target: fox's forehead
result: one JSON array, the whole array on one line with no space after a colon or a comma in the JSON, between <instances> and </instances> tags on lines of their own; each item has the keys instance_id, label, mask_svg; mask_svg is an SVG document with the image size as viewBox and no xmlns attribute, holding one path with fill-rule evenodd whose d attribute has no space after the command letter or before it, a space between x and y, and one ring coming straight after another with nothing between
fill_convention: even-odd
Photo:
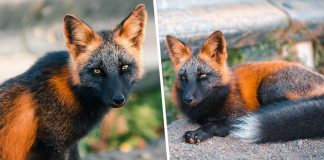
<instances>
[{"instance_id":1,"label":"fox's forehead","mask_svg":"<svg viewBox=\"0 0 324 160\"><path fill-rule=\"evenodd\" d=\"M127 52L125 48L124 48L120 45L114 41L113 36L113 31L109 30L105 31L100 31L99 34L101 37L101 43L99 47L96 51L95 56L96 56L102 59L110 60L110 62L118 61L132 61L133 59L130 53ZM107 61L108 62L109 64L109 61Z\"/></svg>"},{"instance_id":2,"label":"fox's forehead","mask_svg":"<svg viewBox=\"0 0 324 160\"><path fill-rule=\"evenodd\" d=\"M96 59L100 61L106 65L111 65L109 64L115 65L115 63L131 63L135 60L134 59L125 49L114 43L108 43L101 47L99 48L93 56Z\"/></svg>"},{"instance_id":3,"label":"fox's forehead","mask_svg":"<svg viewBox=\"0 0 324 160\"><path fill-rule=\"evenodd\" d=\"M204 62L196 56L193 56L185 62L182 66L180 70L179 74L183 74L190 75L192 74L193 76L200 73L209 73L213 71L213 69L208 64Z\"/></svg>"},{"instance_id":4,"label":"fox's forehead","mask_svg":"<svg viewBox=\"0 0 324 160\"><path fill-rule=\"evenodd\" d=\"M119 67L123 64L133 64L134 62L134 58L121 46L114 41L112 37L112 31L101 31L99 33L102 39L101 38L101 43L98 48L94 51L89 60L87 64L87 66L92 67L102 67L104 68L113 70Z\"/></svg>"}]
</instances>

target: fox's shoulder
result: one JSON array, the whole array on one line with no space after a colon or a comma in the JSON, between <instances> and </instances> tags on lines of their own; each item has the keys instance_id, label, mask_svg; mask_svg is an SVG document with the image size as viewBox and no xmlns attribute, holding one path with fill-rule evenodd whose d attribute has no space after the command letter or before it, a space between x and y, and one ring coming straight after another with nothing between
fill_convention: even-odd
<instances>
[{"instance_id":1,"label":"fox's shoulder","mask_svg":"<svg viewBox=\"0 0 324 160\"><path fill-rule=\"evenodd\" d=\"M47 53L42 57L37 60L28 70L23 73L4 82L1 84L0 82L0 88L4 88L4 89L17 84L21 84L28 85L28 84L37 82L43 80L47 79L52 75L56 73L60 72L61 69L69 67L67 65L69 61L69 56L67 52L65 51L58 51L56 52L51 52Z\"/></svg>"},{"instance_id":2,"label":"fox's shoulder","mask_svg":"<svg viewBox=\"0 0 324 160\"><path fill-rule=\"evenodd\" d=\"M49 67L58 67L63 65L67 63L68 63L69 57L68 52L66 51L57 51L55 52L50 52L46 53L43 57L39 58L36 62L31 68L44 67L48 68Z\"/></svg>"},{"instance_id":3,"label":"fox's shoulder","mask_svg":"<svg viewBox=\"0 0 324 160\"><path fill-rule=\"evenodd\" d=\"M26 71L25 75L34 75L48 73L54 73L59 71L63 68L66 68L69 61L69 57L68 52L64 51L59 51L55 52L52 52L46 53L43 57L39 58L31 68Z\"/></svg>"}]
</instances>

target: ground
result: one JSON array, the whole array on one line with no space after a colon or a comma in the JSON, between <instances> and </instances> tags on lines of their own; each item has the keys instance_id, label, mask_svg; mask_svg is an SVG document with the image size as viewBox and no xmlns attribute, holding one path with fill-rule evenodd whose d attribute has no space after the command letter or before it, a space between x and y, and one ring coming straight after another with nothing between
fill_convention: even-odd
<instances>
[{"instance_id":1,"label":"ground","mask_svg":"<svg viewBox=\"0 0 324 160\"><path fill-rule=\"evenodd\" d=\"M324 139L313 139L297 140L289 142L283 143L255 144L251 144L239 141L239 140L232 137L227 137L223 138L219 137L215 137L197 145L187 144L182 137L185 131L190 130L194 130L199 126L189 122L185 119L175 121L168 126L168 136L170 151L170 159L173 160L200 159L204 160L213 159L252 159L250 160L259 159L324 159Z\"/></svg>"},{"instance_id":2,"label":"ground","mask_svg":"<svg viewBox=\"0 0 324 160\"><path fill-rule=\"evenodd\" d=\"M133 160L137 159L146 160L165 160L166 158L165 143L165 139L161 139L157 141L156 141L153 143L149 144L149 146L145 148L141 149L138 149L127 153L123 153L119 151L116 151L104 153L93 156L87 157L89 158L84 158L84 160L108 160L106 159L113 160Z\"/></svg>"}]
</instances>

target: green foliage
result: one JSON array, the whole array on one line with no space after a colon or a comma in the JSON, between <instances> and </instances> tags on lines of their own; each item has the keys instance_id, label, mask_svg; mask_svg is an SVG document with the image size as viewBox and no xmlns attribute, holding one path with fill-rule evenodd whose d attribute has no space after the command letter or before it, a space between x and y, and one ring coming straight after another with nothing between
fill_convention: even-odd
<instances>
[{"instance_id":1,"label":"green foliage","mask_svg":"<svg viewBox=\"0 0 324 160\"><path fill-rule=\"evenodd\" d=\"M130 101L123 107L119 109L112 109L112 115L109 114L107 117L113 119L104 119L102 124L94 129L92 131L88 136L81 140L79 145L82 157L94 153L98 151L107 150L114 150L119 148L123 151L127 151L131 150L135 148L142 147L151 141L155 140L164 135L163 130L163 117L161 95L160 88L155 88L155 89L133 93L130 97ZM110 130L107 130L105 125L109 126Z\"/></svg>"},{"instance_id":2,"label":"green foliage","mask_svg":"<svg viewBox=\"0 0 324 160\"><path fill-rule=\"evenodd\" d=\"M131 102L129 102L126 106L122 108L120 114L124 116L127 120L130 130L127 134L137 135L144 138L145 140L150 141L155 139L159 137L160 132L158 131L163 131L163 121L161 92L159 87L156 91L150 92L144 93L144 92L134 95Z\"/></svg>"},{"instance_id":3,"label":"green foliage","mask_svg":"<svg viewBox=\"0 0 324 160\"><path fill-rule=\"evenodd\" d=\"M166 113L167 123L170 123L177 119L181 116L180 111L176 107L173 102L171 102L172 97L171 93L172 91L172 87L175 80L174 71L173 72L172 62L170 61L166 61L162 63L163 77L164 89L165 103L166 109Z\"/></svg>"}]
</instances>

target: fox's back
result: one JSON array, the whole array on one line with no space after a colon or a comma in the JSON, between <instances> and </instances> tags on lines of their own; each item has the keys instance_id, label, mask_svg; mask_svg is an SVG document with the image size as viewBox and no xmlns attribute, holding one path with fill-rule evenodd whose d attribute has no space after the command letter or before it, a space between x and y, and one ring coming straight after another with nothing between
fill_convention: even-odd
<instances>
[{"instance_id":1,"label":"fox's back","mask_svg":"<svg viewBox=\"0 0 324 160\"><path fill-rule=\"evenodd\" d=\"M43 95L50 94L50 90L48 87L50 78L62 70L62 67L66 66L68 61L68 56L67 52L56 52L54 53L50 53L41 58L29 69L24 73L6 81L0 86L0 127L0 142L2 147L0 149L2 155L6 155L6 157L0 157L2 159L7 159L11 157L15 157L18 159L23 159L23 157L27 156L27 153L34 142L36 134L38 120L36 116L35 117L37 103L38 99L34 97L38 93L42 93ZM16 137L18 138L11 138Z\"/></svg>"},{"instance_id":2,"label":"fox's back","mask_svg":"<svg viewBox=\"0 0 324 160\"><path fill-rule=\"evenodd\" d=\"M46 85L51 77L55 76L58 73L62 71L62 69L66 69L68 62L69 57L66 51L59 52L55 52L46 54L45 56L41 58L30 68L25 72L17 76L6 81L0 85L0 109L4 108L5 103L9 103L15 99L20 94L25 91L35 92Z\"/></svg>"},{"instance_id":3,"label":"fox's back","mask_svg":"<svg viewBox=\"0 0 324 160\"><path fill-rule=\"evenodd\" d=\"M258 108L262 104L267 103L272 101L276 101L285 99L294 100L311 97L318 96L324 94L324 78L323 76L304 67L296 63L287 62L283 61L267 61L265 62L254 62L242 64L234 68L233 69L233 73L241 95L242 99L245 103L248 111L253 111Z\"/></svg>"}]
</instances>

